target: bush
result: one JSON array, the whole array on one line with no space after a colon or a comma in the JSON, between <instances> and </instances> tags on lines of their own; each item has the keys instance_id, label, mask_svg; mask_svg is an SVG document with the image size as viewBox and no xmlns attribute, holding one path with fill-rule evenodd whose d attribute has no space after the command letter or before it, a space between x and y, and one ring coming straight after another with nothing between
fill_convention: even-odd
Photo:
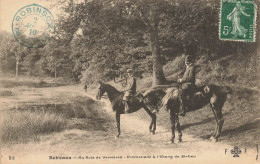
<instances>
[{"instance_id":1,"label":"bush","mask_svg":"<svg viewBox=\"0 0 260 164\"><path fill-rule=\"evenodd\" d=\"M185 67L184 56L177 56L173 61L169 61L164 67L163 70L164 68L164 72L165 76L168 76L185 70Z\"/></svg>"}]
</instances>

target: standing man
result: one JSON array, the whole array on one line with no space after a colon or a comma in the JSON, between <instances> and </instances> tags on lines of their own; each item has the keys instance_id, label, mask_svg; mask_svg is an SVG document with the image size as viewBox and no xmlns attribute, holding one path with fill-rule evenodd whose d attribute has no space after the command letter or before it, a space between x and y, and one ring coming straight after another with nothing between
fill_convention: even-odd
<instances>
[{"instance_id":1,"label":"standing man","mask_svg":"<svg viewBox=\"0 0 260 164\"><path fill-rule=\"evenodd\" d=\"M85 92L87 92L87 83L85 83L84 88Z\"/></svg>"},{"instance_id":2,"label":"standing man","mask_svg":"<svg viewBox=\"0 0 260 164\"><path fill-rule=\"evenodd\" d=\"M127 82L128 80L127 84L126 88L125 86L123 101L125 106L125 113L129 113L129 104L128 104L131 97L133 97L136 93L136 79L133 74L133 70L131 69L127 69L127 73L128 77Z\"/></svg>"},{"instance_id":3,"label":"standing man","mask_svg":"<svg viewBox=\"0 0 260 164\"><path fill-rule=\"evenodd\" d=\"M179 91L180 106L180 110L179 114L184 117L186 115L187 101L187 96L192 96L190 95L194 92L195 86L195 68L193 64L191 56L187 55L185 58L185 62L186 68L185 72L182 78L183 79L178 79L178 82L182 83L181 88Z\"/></svg>"}]
</instances>

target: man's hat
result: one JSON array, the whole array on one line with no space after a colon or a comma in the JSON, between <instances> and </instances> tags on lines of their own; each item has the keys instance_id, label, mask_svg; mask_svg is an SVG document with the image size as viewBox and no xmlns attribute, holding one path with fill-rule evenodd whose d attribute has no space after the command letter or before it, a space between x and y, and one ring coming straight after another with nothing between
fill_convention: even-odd
<instances>
[{"instance_id":1,"label":"man's hat","mask_svg":"<svg viewBox=\"0 0 260 164\"><path fill-rule=\"evenodd\" d=\"M192 63L193 61L192 62L192 57L189 55L188 54L185 58L185 62L188 63Z\"/></svg>"},{"instance_id":2,"label":"man's hat","mask_svg":"<svg viewBox=\"0 0 260 164\"><path fill-rule=\"evenodd\" d=\"M131 69L127 69L127 73L133 73L133 70Z\"/></svg>"}]
</instances>

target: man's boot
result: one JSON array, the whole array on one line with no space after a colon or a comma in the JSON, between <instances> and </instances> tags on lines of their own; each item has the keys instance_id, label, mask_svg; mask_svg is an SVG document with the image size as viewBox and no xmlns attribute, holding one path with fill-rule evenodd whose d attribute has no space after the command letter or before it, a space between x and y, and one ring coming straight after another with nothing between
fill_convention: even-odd
<instances>
[{"instance_id":1,"label":"man's boot","mask_svg":"<svg viewBox=\"0 0 260 164\"><path fill-rule=\"evenodd\" d=\"M186 115L186 107L184 103L186 103L182 100L180 100L180 106L179 115L183 117Z\"/></svg>"},{"instance_id":2,"label":"man's boot","mask_svg":"<svg viewBox=\"0 0 260 164\"><path fill-rule=\"evenodd\" d=\"M125 109L125 113L129 113L129 109L128 102L126 101L124 101Z\"/></svg>"}]
</instances>

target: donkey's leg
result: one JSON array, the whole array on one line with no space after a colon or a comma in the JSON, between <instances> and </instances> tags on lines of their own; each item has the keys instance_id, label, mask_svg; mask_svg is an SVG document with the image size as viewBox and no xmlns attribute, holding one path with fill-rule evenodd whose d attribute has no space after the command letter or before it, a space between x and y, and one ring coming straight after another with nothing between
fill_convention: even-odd
<instances>
[{"instance_id":1,"label":"donkey's leg","mask_svg":"<svg viewBox=\"0 0 260 164\"><path fill-rule=\"evenodd\" d=\"M180 125L179 120L178 114L175 114L176 123L176 127L178 132L178 142L182 142L182 133Z\"/></svg>"},{"instance_id":2,"label":"donkey's leg","mask_svg":"<svg viewBox=\"0 0 260 164\"><path fill-rule=\"evenodd\" d=\"M171 125L172 135L170 141L172 143L174 143L175 135L175 122L176 118L175 120L175 114L171 108L170 111L170 115Z\"/></svg>"},{"instance_id":3,"label":"donkey's leg","mask_svg":"<svg viewBox=\"0 0 260 164\"><path fill-rule=\"evenodd\" d=\"M153 133L154 134L155 134L156 128L156 121L157 117L155 113L154 115L153 118L154 116L153 125L153 131L152 129Z\"/></svg>"},{"instance_id":4,"label":"donkey's leg","mask_svg":"<svg viewBox=\"0 0 260 164\"><path fill-rule=\"evenodd\" d=\"M117 128L118 132L118 135L117 133L116 138L120 138L119 137L121 133L120 128L120 113L116 112L115 116L116 115Z\"/></svg>"},{"instance_id":5,"label":"donkey's leg","mask_svg":"<svg viewBox=\"0 0 260 164\"><path fill-rule=\"evenodd\" d=\"M224 122L222 111L220 108L217 112L218 123L218 127L216 135L215 134L216 140L218 140L218 138L220 135Z\"/></svg>"},{"instance_id":6,"label":"donkey's leg","mask_svg":"<svg viewBox=\"0 0 260 164\"><path fill-rule=\"evenodd\" d=\"M215 116L216 122L217 124L216 129L214 134L211 138L212 141L217 142L218 140L218 138L220 135L224 122L222 111L222 107L218 107L215 105L211 105L211 107Z\"/></svg>"},{"instance_id":7,"label":"donkey's leg","mask_svg":"<svg viewBox=\"0 0 260 164\"><path fill-rule=\"evenodd\" d=\"M150 111L149 108L145 105L143 105L143 107L148 114L149 114L152 119L152 120L150 124L149 129L150 133L155 134L156 126L156 118L157 116Z\"/></svg>"},{"instance_id":8,"label":"donkey's leg","mask_svg":"<svg viewBox=\"0 0 260 164\"><path fill-rule=\"evenodd\" d=\"M211 103L210 106L213 112L215 119L216 123L216 127L214 133L211 135L210 140L214 140L216 138L216 134L218 129L219 124L218 126L218 121L216 111L215 112L214 107Z\"/></svg>"},{"instance_id":9,"label":"donkey's leg","mask_svg":"<svg viewBox=\"0 0 260 164\"><path fill-rule=\"evenodd\" d=\"M224 124L224 120L222 112L222 109L226 100L227 96L226 94L224 95L223 95L221 100L219 104L218 102L218 105L214 108L216 112L216 114L218 121L218 128L216 132L216 140L218 140L218 136L219 137L222 130L223 124Z\"/></svg>"}]
</instances>

